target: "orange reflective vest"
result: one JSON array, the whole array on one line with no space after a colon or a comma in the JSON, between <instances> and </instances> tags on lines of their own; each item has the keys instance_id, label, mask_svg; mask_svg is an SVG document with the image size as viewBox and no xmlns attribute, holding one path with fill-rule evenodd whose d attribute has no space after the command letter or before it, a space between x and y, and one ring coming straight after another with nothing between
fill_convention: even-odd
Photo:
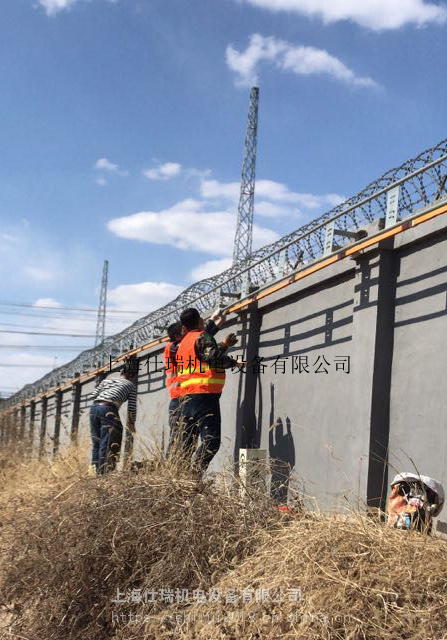
<instances>
[{"instance_id":1,"label":"orange reflective vest","mask_svg":"<svg viewBox=\"0 0 447 640\"><path fill-rule=\"evenodd\" d=\"M177 379L180 390L180 396L195 394L221 394L225 381L225 372L222 370L218 371L206 363L199 360L196 355L195 346L197 339L205 332L197 330L193 330L188 332L181 341L177 351L177 360L178 366Z\"/></svg>"},{"instance_id":2,"label":"orange reflective vest","mask_svg":"<svg viewBox=\"0 0 447 640\"><path fill-rule=\"evenodd\" d=\"M166 375L166 386L170 394L170 398L175 398L180 396L180 389L178 385L177 375L176 364L172 356L171 349L174 343L170 341L166 346L164 350L164 359Z\"/></svg>"}]
</instances>

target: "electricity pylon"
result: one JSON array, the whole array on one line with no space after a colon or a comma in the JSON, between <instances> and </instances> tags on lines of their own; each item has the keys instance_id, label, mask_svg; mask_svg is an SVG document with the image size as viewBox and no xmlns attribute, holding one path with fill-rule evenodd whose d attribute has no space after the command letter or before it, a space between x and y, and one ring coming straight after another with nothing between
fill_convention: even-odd
<instances>
[{"instance_id":1,"label":"electricity pylon","mask_svg":"<svg viewBox=\"0 0 447 640\"><path fill-rule=\"evenodd\" d=\"M237 224L235 236L233 255L233 264L246 260L251 255L252 249L253 216L254 208L255 174L257 139L259 93L259 87L251 87L244 151L244 156L242 170Z\"/></svg>"},{"instance_id":2,"label":"electricity pylon","mask_svg":"<svg viewBox=\"0 0 447 640\"><path fill-rule=\"evenodd\" d=\"M101 287L99 304L98 311L96 330L95 346L103 342L105 337L106 304L107 300L107 293L108 271L108 260L104 261L103 269Z\"/></svg>"}]
</instances>

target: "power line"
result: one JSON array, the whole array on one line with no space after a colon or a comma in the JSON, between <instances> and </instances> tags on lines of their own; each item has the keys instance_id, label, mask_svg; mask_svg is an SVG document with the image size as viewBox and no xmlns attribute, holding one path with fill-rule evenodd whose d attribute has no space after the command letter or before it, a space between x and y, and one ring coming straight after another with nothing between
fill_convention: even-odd
<instances>
[{"instance_id":1,"label":"power line","mask_svg":"<svg viewBox=\"0 0 447 640\"><path fill-rule=\"evenodd\" d=\"M12 367L33 368L46 368L46 367L51 368L54 366L50 364L49 363L41 364L18 364L12 363L14 364L6 363L0 363L0 367Z\"/></svg>"},{"instance_id":2,"label":"power line","mask_svg":"<svg viewBox=\"0 0 447 640\"><path fill-rule=\"evenodd\" d=\"M27 331L5 330L0 330L0 333L17 334L34 335L57 336L79 338L95 338L95 334L78 334L62 333L40 332Z\"/></svg>"},{"instance_id":3,"label":"power line","mask_svg":"<svg viewBox=\"0 0 447 640\"><path fill-rule=\"evenodd\" d=\"M25 329L32 329L39 328L58 331L57 330L61 327L53 326L34 326L31 324L20 324L4 322L0 320L0 325L1 327L6 326ZM63 327L69 331L76 331L77 329L78 328L73 328L73 329L65 327Z\"/></svg>"},{"instance_id":4,"label":"power line","mask_svg":"<svg viewBox=\"0 0 447 640\"><path fill-rule=\"evenodd\" d=\"M97 313L97 309L92 308L80 307L68 307L60 306L56 307L52 306L37 305L30 303L12 303L4 301L0 301L0 306L6 306L21 307L37 309L63 310L78 311L83 311L88 312ZM141 314L146 314L148 311L140 310L124 310L110 309L107 313L116 313L120 314L124 313Z\"/></svg>"},{"instance_id":5,"label":"power line","mask_svg":"<svg viewBox=\"0 0 447 640\"><path fill-rule=\"evenodd\" d=\"M4 344L0 344L0 349L27 349L55 350L68 351L76 351L83 350L91 348L91 344L87 346L83 345L82 346L78 345L26 345Z\"/></svg>"},{"instance_id":6,"label":"power line","mask_svg":"<svg viewBox=\"0 0 447 640\"><path fill-rule=\"evenodd\" d=\"M63 315L41 314L25 313L17 311L7 310L0 309L0 315L10 315L31 318L56 319L83 321L94 322L95 319L91 316L87 316L83 317L79 315ZM132 318L118 318L117 317L108 319L108 322L115 322L119 323L128 322L132 322Z\"/></svg>"}]
</instances>

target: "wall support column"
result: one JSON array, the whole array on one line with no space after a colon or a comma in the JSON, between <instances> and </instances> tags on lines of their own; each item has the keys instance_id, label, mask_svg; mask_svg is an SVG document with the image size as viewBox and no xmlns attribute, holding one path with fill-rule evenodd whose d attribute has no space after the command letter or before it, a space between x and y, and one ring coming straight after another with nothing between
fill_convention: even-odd
<instances>
[{"instance_id":1,"label":"wall support column","mask_svg":"<svg viewBox=\"0 0 447 640\"><path fill-rule=\"evenodd\" d=\"M53 458L57 455L59 447L60 437L61 414L62 412L62 391L59 391L56 393L55 404L56 402L55 411L54 437L53 440Z\"/></svg>"},{"instance_id":2,"label":"wall support column","mask_svg":"<svg viewBox=\"0 0 447 640\"><path fill-rule=\"evenodd\" d=\"M45 449L46 426L47 420L47 409L48 399L45 395L41 399L41 419L39 441L39 447L38 458L42 459Z\"/></svg>"},{"instance_id":3,"label":"wall support column","mask_svg":"<svg viewBox=\"0 0 447 640\"><path fill-rule=\"evenodd\" d=\"M356 261L355 290L353 314L353 342L355 349L352 359L353 385L351 393L352 417L350 427L350 437L361 437L363 441L361 445L365 452L359 467L359 506L366 504L367 507L384 509L388 484L387 467L388 458L391 373L393 350L397 263L392 240L383 242L378 249L357 256Z\"/></svg>"},{"instance_id":4,"label":"wall support column","mask_svg":"<svg viewBox=\"0 0 447 640\"><path fill-rule=\"evenodd\" d=\"M71 442L75 445L77 442L78 430L80 413L81 391L81 384L78 382L74 382L72 389L72 413L70 434Z\"/></svg>"},{"instance_id":5,"label":"wall support column","mask_svg":"<svg viewBox=\"0 0 447 640\"><path fill-rule=\"evenodd\" d=\"M254 372L253 362L258 355L259 349L261 322L261 315L256 305L252 305L250 309L241 313L242 322L245 329L244 341L242 345L246 364L244 373L239 373L240 379L239 384L238 413L236 423L236 432L234 458L238 461L240 448L259 448L261 437L256 414L256 397L259 374Z\"/></svg>"},{"instance_id":6,"label":"wall support column","mask_svg":"<svg viewBox=\"0 0 447 640\"><path fill-rule=\"evenodd\" d=\"M19 440L23 443L25 431L25 427L26 409L25 405L20 406L20 423Z\"/></svg>"},{"instance_id":7,"label":"wall support column","mask_svg":"<svg viewBox=\"0 0 447 640\"><path fill-rule=\"evenodd\" d=\"M29 429L28 433L30 456L32 456L34 447L34 442L35 420L35 414L36 404L34 400L31 400L30 405Z\"/></svg>"}]
</instances>

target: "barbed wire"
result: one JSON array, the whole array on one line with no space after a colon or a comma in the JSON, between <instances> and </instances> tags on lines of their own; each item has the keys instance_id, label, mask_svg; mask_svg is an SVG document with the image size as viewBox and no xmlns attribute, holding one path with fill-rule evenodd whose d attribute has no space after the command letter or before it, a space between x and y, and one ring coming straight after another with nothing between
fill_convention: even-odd
<instances>
[{"instance_id":1,"label":"barbed wire","mask_svg":"<svg viewBox=\"0 0 447 640\"><path fill-rule=\"evenodd\" d=\"M357 194L331 209L326 213L274 242L252 253L249 259L234 265L221 273L195 283L183 291L171 302L139 319L120 332L108 337L97 347L83 351L75 359L28 385L2 403L9 406L23 401L84 372L95 369L107 363L110 357L114 358L163 334L169 324L178 320L181 311L193 305L202 313L206 313L228 297L233 298L248 293L248 286L260 287L303 266L320 259L324 252L325 230L328 224L334 222L336 231L358 231L379 218L385 218L387 207L387 192L399 184L398 219L404 219L437 199L446 188L447 164L447 138L398 167L388 171ZM338 248L343 244L337 238Z\"/></svg>"}]
</instances>

